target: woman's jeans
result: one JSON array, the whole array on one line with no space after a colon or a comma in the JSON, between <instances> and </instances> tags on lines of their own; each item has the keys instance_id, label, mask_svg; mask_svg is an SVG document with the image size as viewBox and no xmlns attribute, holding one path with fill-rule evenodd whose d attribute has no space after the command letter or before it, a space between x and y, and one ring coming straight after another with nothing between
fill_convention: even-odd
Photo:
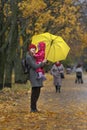
<instances>
[{"instance_id":1,"label":"woman's jeans","mask_svg":"<svg viewBox=\"0 0 87 130\"><path fill-rule=\"evenodd\" d=\"M31 110L37 110L37 102L40 95L40 91L41 87L32 87L31 96Z\"/></svg>"}]
</instances>

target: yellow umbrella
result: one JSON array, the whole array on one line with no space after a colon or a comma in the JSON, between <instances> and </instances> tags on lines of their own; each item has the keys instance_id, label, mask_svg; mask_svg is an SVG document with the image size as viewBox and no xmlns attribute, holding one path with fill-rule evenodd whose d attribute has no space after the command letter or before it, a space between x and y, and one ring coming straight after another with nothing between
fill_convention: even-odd
<instances>
[{"instance_id":1,"label":"yellow umbrella","mask_svg":"<svg viewBox=\"0 0 87 130\"><path fill-rule=\"evenodd\" d=\"M66 59L67 56L70 49L70 48L62 38L62 37L54 35L51 34L47 32L47 33L40 34L38 35L34 35L32 38L32 43L36 45L40 42L45 42L46 43L45 58L49 61L54 62Z\"/></svg>"}]
</instances>

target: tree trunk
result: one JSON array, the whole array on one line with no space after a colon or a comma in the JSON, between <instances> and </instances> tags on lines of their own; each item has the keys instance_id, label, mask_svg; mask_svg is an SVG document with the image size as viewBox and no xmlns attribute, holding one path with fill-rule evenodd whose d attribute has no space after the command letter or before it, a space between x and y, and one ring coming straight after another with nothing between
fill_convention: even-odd
<instances>
[{"instance_id":1,"label":"tree trunk","mask_svg":"<svg viewBox=\"0 0 87 130\"><path fill-rule=\"evenodd\" d=\"M9 41L7 55L7 60L5 68L5 80L4 87L12 87L12 73L13 75L12 71L13 73L14 62L16 51L17 45L18 41L17 43L18 37L18 29L17 16L18 11L17 13L18 10L17 8L17 4L16 0L15 1L11 0L12 13L12 17L11 26L9 34Z\"/></svg>"},{"instance_id":2,"label":"tree trunk","mask_svg":"<svg viewBox=\"0 0 87 130\"><path fill-rule=\"evenodd\" d=\"M27 37L26 30L24 30L24 33L25 35L22 34L23 39L24 43L24 45L21 49L20 44L18 45L15 58L14 63L14 69L15 79L15 83L26 83L28 79L28 75L26 74L24 74L21 62L22 62L22 58L24 58L25 57L27 52L28 42L26 39L29 39ZM23 28L25 26L22 25L20 25L23 30ZM21 53L22 50L22 55ZM29 37L29 36L28 35L28 37Z\"/></svg>"},{"instance_id":3,"label":"tree trunk","mask_svg":"<svg viewBox=\"0 0 87 130\"><path fill-rule=\"evenodd\" d=\"M4 88L3 87L4 77L4 68L5 60L4 53L1 49L1 48L4 43L4 33L2 36L2 33L1 33L3 29L4 24L4 20L3 9L3 4L1 2L0 9L0 89Z\"/></svg>"},{"instance_id":4,"label":"tree trunk","mask_svg":"<svg viewBox=\"0 0 87 130\"><path fill-rule=\"evenodd\" d=\"M2 53L0 53L0 89L4 88L3 87L4 79L4 59L3 61L4 57L4 54Z\"/></svg>"},{"instance_id":5,"label":"tree trunk","mask_svg":"<svg viewBox=\"0 0 87 130\"><path fill-rule=\"evenodd\" d=\"M15 79L15 83L26 83L27 81L28 75L24 74L22 67L20 55L16 54L16 56L14 62L14 69Z\"/></svg>"}]
</instances>

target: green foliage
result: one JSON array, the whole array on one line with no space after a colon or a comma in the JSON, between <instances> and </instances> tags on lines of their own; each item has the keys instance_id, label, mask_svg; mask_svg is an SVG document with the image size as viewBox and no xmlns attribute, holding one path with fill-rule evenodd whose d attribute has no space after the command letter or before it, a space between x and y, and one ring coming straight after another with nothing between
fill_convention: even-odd
<instances>
[{"instance_id":1,"label":"green foliage","mask_svg":"<svg viewBox=\"0 0 87 130\"><path fill-rule=\"evenodd\" d=\"M62 62L65 68L66 67L68 66L66 65L72 65L73 63L73 59L72 61L71 57L67 57L67 59L63 61Z\"/></svg>"}]
</instances>

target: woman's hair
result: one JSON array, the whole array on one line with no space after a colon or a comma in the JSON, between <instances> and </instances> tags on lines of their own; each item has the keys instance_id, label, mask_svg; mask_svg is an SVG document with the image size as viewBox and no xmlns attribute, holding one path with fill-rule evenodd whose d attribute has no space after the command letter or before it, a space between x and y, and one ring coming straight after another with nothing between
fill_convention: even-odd
<instances>
[{"instance_id":1,"label":"woman's hair","mask_svg":"<svg viewBox=\"0 0 87 130\"><path fill-rule=\"evenodd\" d=\"M83 65L79 64L76 66L77 68L82 66Z\"/></svg>"}]
</instances>

